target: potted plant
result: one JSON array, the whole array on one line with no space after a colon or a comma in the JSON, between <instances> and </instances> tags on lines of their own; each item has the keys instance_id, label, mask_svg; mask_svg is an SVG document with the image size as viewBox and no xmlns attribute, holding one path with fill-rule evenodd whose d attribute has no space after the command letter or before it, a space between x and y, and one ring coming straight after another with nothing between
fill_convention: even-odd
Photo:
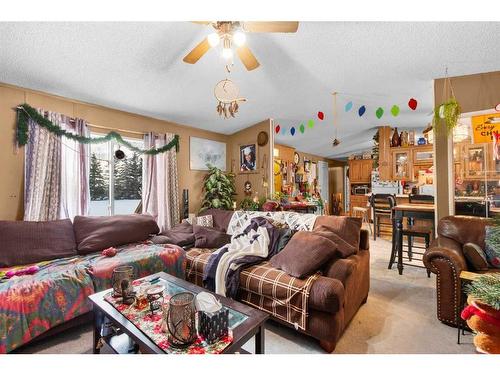
<instances>
[{"instance_id":1,"label":"potted plant","mask_svg":"<svg viewBox=\"0 0 500 375\"><path fill-rule=\"evenodd\" d=\"M484 353L500 354L500 274L492 273L482 275L478 277L465 287L465 290L468 295L468 305L463 311L461 315L463 319L467 321L468 326L476 333L474 341L477 351Z\"/></svg>"},{"instance_id":2,"label":"potted plant","mask_svg":"<svg viewBox=\"0 0 500 375\"><path fill-rule=\"evenodd\" d=\"M205 177L203 183L204 199L203 197L202 205L200 212L210 208L216 208L230 210L233 208L233 202L232 198L235 194L234 174L230 173L225 173L215 166L207 165L209 169L208 173Z\"/></svg>"}]
</instances>

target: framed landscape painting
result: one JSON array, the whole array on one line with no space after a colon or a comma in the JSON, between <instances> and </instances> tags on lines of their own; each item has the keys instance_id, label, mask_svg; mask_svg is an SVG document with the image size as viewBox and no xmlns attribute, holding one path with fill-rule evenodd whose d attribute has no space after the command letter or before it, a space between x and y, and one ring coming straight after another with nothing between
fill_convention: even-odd
<instances>
[{"instance_id":1,"label":"framed landscape painting","mask_svg":"<svg viewBox=\"0 0 500 375\"><path fill-rule=\"evenodd\" d=\"M190 170L208 170L208 166L209 164L218 168L226 172L226 143L195 137L190 137Z\"/></svg>"}]
</instances>

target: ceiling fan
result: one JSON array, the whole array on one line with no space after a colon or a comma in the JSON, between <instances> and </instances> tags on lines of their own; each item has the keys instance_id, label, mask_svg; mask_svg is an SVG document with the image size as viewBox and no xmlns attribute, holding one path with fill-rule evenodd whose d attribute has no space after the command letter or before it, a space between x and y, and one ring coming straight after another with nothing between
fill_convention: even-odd
<instances>
[{"instance_id":1,"label":"ceiling fan","mask_svg":"<svg viewBox=\"0 0 500 375\"><path fill-rule=\"evenodd\" d=\"M256 69L260 64L246 44L246 32L279 33L293 33L297 31L299 22L293 21L246 22L238 21L195 21L195 23L212 26L215 31L202 40L195 48L184 57L183 61L187 63L194 64L211 48L216 46L221 43L223 48L222 55L224 59L229 60L233 59L233 46L235 46L237 55L245 66L248 71Z\"/></svg>"}]
</instances>

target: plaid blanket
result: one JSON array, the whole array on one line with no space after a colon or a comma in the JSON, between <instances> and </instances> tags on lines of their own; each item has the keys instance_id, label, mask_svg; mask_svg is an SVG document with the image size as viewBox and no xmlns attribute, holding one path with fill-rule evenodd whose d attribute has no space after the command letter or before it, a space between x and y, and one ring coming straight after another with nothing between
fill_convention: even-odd
<instances>
[{"instance_id":1,"label":"plaid blanket","mask_svg":"<svg viewBox=\"0 0 500 375\"><path fill-rule=\"evenodd\" d=\"M308 313L308 300L311 288L318 275L316 274L304 279L295 278L280 270L274 268L267 262L263 262L257 265L252 266L242 271L240 277L240 286L238 296L238 300L264 311L281 320L292 325L297 329L306 330ZM187 264L186 271L186 280L202 287L203 271L213 250L193 248L186 253Z\"/></svg>"}]
</instances>

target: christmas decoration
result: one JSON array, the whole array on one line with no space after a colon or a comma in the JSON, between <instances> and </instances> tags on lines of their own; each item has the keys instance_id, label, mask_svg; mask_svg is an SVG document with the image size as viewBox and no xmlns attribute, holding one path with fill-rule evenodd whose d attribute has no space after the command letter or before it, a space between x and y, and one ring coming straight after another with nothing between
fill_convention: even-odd
<instances>
[{"instance_id":1,"label":"christmas decoration","mask_svg":"<svg viewBox=\"0 0 500 375\"><path fill-rule=\"evenodd\" d=\"M135 146L129 142L123 139L119 133L113 131L102 137L87 137L74 134L66 131L43 116L35 109L27 104L21 104L17 109L18 118L17 119L17 123L16 138L19 145L23 146L27 144L29 138L28 133L29 128L28 123L30 118L38 125L46 129L52 133L60 137L62 136L84 144L94 144L105 143L111 140L113 140L133 151L140 154L155 155L165 152L175 147L177 152L179 151L179 136L175 135L174 139L167 144L159 148L153 148L145 150Z\"/></svg>"},{"instance_id":2,"label":"christmas decoration","mask_svg":"<svg viewBox=\"0 0 500 375\"><path fill-rule=\"evenodd\" d=\"M345 105L345 112L349 112L352 108L353 106L353 102L351 101L349 102Z\"/></svg>"},{"instance_id":3,"label":"christmas decoration","mask_svg":"<svg viewBox=\"0 0 500 375\"><path fill-rule=\"evenodd\" d=\"M312 129L314 126L314 122L313 120L309 120L308 123L308 127Z\"/></svg>"},{"instance_id":4,"label":"christmas decoration","mask_svg":"<svg viewBox=\"0 0 500 375\"><path fill-rule=\"evenodd\" d=\"M321 120L325 119L324 118L324 113L321 111L319 111L317 115L317 117Z\"/></svg>"},{"instance_id":5,"label":"christmas decoration","mask_svg":"<svg viewBox=\"0 0 500 375\"><path fill-rule=\"evenodd\" d=\"M121 160L125 158L125 153L121 150L119 149L115 151L115 157L119 160Z\"/></svg>"},{"instance_id":6,"label":"christmas decoration","mask_svg":"<svg viewBox=\"0 0 500 375\"><path fill-rule=\"evenodd\" d=\"M376 117L379 119L383 116L384 112L383 108L379 107L376 111Z\"/></svg>"},{"instance_id":7,"label":"christmas decoration","mask_svg":"<svg viewBox=\"0 0 500 375\"><path fill-rule=\"evenodd\" d=\"M295 134L295 129L293 126L290 130L291 135L294 136Z\"/></svg>"},{"instance_id":8,"label":"christmas decoration","mask_svg":"<svg viewBox=\"0 0 500 375\"><path fill-rule=\"evenodd\" d=\"M275 131L278 135L279 133L281 128L279 124L277 126L276 124Z\"/></svg>"}]
</instances>

